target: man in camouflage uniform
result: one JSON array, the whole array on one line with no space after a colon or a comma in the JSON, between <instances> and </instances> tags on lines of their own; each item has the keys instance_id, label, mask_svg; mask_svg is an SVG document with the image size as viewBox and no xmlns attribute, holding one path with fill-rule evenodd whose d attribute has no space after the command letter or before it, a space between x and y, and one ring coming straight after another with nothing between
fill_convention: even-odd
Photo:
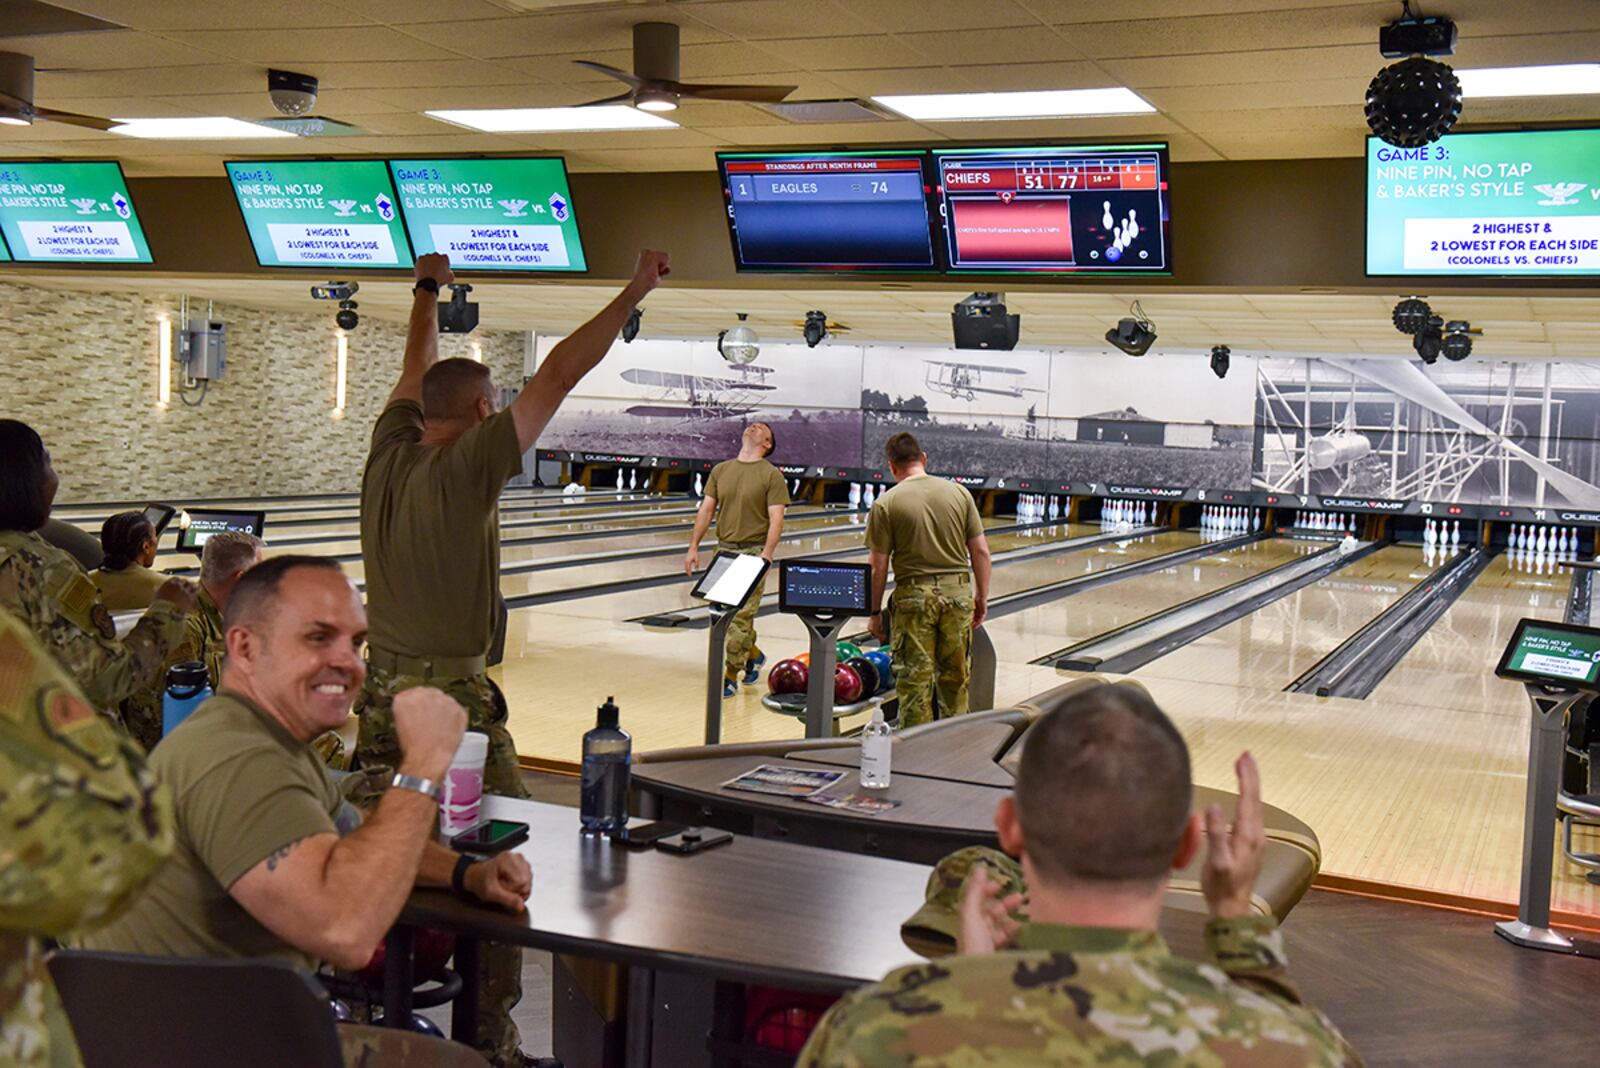
<instances>
[{"instance_id":1,"label":"man in camouflage uniform","mask_svg":"<svg viewBox=\"0 0 1600 1068\"><path fill-rule=\"evenodd\" d=\"M223 531L209 536L202 551L199 590L194 609L186 620L183 640L171 657L169 664L184 661L198 661L205 664L212 690L220 689L222 663L226 654L223 614L234 586L246 571L260 561L265 544L259 537L243 531Z\"/></svg>"},{"instance_id":2,"label":"man in camouflage uniform","mask_svg":"<svg viewBox=\"0 0 1600 1068\"><path fill-rule=\"evenodd\" d=\"M957 484L926 474L927 458L913 434L901 432L888 439L884 455L897 484L874 502L868 518L866 537L872 571L872 613L868 628L881 641L886 637L881 605L891 564L895 579L889 632L901 729L968 711L971 633L985 619L990 575L990 552L972 493Z\"/></svg>"},{"instance_id":3,"label":"man in camouflage uniform","mask_svg":"<svg viewBox=\"0 0 1600 1068\"><path fill-rule=\"evenodd\" d=\"M797 1060L797 1068L863 1068L1075 1065L1262 1068L1353 1068L1363 1063L1326 1018L1302 1003L1286 976L1282 940L1273 917L1255 915L1251 897L1266 852L1258 771L1249 753L1238 760L1239 802L1232 827L1218 806L1194 815L1187 748L1175 727L1146 695L1129 687L1106 686L1075 697L1030 728L1014 795L1003 799L995 816L1000 843L1021 865L1004 864L996 882L972 850L959 854L929 881L930 900L908 926L944 930L961 867L969 867L957 916L959 956L896 970L879 983L848 994L825 1016ZM1194 963L1173 957L1157 931L1170 871L1189 862L1205 836L1208 845L1201 883L1211 916L1205 935L1215 963Z\"/></svg>"},{"instance_id":4,"label":"man in camouflage uniform","mask_svg":"<svg viewBox=\"0 0 1600 1068\"><path fill-rule=\"evenodd\" d=\"M608 306L556 346L510 405L501 411L488 366L465 359L438 360L438 289L454 280L446 255L419 256L402 373L374 429L362 485L361 536L371 627L368 650L369 671L355 712L361 717L356 761L361 765L394 764L397 751L392 712L396 694L424 685L443 690L467 710L469 728L490 737L484 789L506 796L526 798L504 697L485 672L498 621L499 559L498 499L507 481L522 471L522 458L571 389L603 358L632 311L670 269L664 253L641 252L633 279ZM498 1068L522 1068L525 1060L509 1010L520 998L521 954L517 947L490 944L483 950L484 979L478 1030L481 1049Z\"/></svg>"},{"instance_id":5,"label":"man in camouflage uniform","mask_svg":"<svg viewBox=\"0 0 1600 1068\"><path fill-rule=\"evenodd\" d=\"M80 1063L77 1047L46 970L41 940L107 922L125 907L174 847L171 801L147 769L137 748L86 703L79 688L19 621L0 610L0 1065L72 1068Z\"/></svg>"},{"instance_id":6,"label":"man in camouflage uniform","mask_svg":"<svg viewBox=\"0 0 1600 1068\"><path fill-rule=\"evenodd\" d=\"M126 698L157 687L168 655L181 638L184 617L194 600L191 583L173 577L163 584L151 606L123 640L117 640L115 624L92 581L73 557L47 543L37 532L47 518L59 484L46 450L34 430L14 420L0 420L0 606L22 621L69 672L96 709L122 723L117 709ZM123 724L142 743L151 744L160 737L159 717L150 723L146 707L142 718Z\"/></svg>"},{"instance_id":7,"label":"man in camouflage uniform","mask_svg":"<svg viewBox=\"0 0 1600 1068\"><path fill-rule=\"evenodd\" d=\"M705 483L703 499L696 516L684 562L685 574L692 575L700 569L699 546L715 515L718 551L760 555L770 563L780 539L789 497L783 474L767 460L776 445L770 425L755 421L744 429L738 457L715 465ZM736 695L738 683L756 684L765 657L756 645L756 621L765 584L756 586L735 614L726 635L724 697Z\"/></svg>"}]
</instances>

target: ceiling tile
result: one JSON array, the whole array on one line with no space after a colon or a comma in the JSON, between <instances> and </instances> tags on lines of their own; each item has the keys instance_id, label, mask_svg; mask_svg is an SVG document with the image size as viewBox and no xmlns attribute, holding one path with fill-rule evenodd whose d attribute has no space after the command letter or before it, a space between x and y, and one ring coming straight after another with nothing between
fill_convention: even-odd
<instances>
[{"instance_id":1,"label":"ceiling tile","mask_svg":"<svg viewBox=\"0 0 1600 1068\"><path fill-rule=\"evenodd\" d=\"M111 20L131 28L156 31L177 31L207 29L255 29L294 28L313 25L344 26L369 24L375 21L349 9L349 5L335 5L315 0L273 0L269 3L251 3L187 2L183 0L68 0L68 5L75 10Z\"/></svg>"},{"instance_id":2,"label":"ceiling tile","mask_svg":"<svg viewBox=\"0 0 1600 1068\"><path fill-rule=\"evenodd\" d=\"M983 31L981 35L981 50L974 47L974 34L960 31L896 34L897 38L937 62L953 65L971 61L975 58L1003 56L1009 61L1018 63L1051 62L1082 59L1085 55L1068 36L1037 26L1029 27L997 28Z\"/></svg>"},{"instance_id":3,"label":"ceiling tile","mask_svg":"<svg viewBox=\"0 0 1600 1068\"><path fill-rule=\"evenodd\" d=\"M88 68L97 70L190 65L216 62L218 57L197 43L186 39L181 43L146 33L131 31L110 31L93 33L50 35L13 38L0 37L0 51L20 52L34 57L36 67L41 73L51 68Z\"/></svg>"},{"instance_id":4,"label":"ceiling tile","mask_svg":"<svg viewBox=\"0 0 1600 1068\"><path fill-rule=\"evenodd\" d=\"M430 61L369 61L320 64L316 72L325 88L366 89L413 89L437 87L488 86L525 83L537 79L534 74L497 63L462 58Z\"/></svg>"},{"instance_id":5,"label":"ceiling tile","mask_svg":"<svg viewBox=\"0 0 1600 1068\"><path fill-rule=\"evenodd\" d=\"M986 0L982 3L974 3L969 0L873 0L868 4L861 5L860 12L878 30L894 33L926 31L961 30L980 31L973 35L986 45L986 31L997 28L1038 25L1041 21L1021 3L1010 0Z\"/></svg>"},{"instance_id":6,"label":"ceiling tile","mask_svg":"<svg viewBox=\"0 0 1600 1068\"><path fill-rule=\"evenodd\" d=\"M403 61L449 59L454 54L387 27L331 28L276 30L235 30L195 31L184 34L183 39L201 49L247 62L304 69L296 64L344 61L353 55L373 60Z\"/></svg>"},{"instance_id":7,"label":"ceiling tile","mask_svg":"<svg viewBox=\"0 0 1600 1068\"><path fill-rule=\"evenodd\" d=\"M870 5L844 3L833 0L713 0L676 7L686 18L740 39L756 41L789 38L814 38L821 27L841 36L871 32L875 28L862 10Z\"/></svg>"},{"instance_id":8,"label":"ceiling tile","mask_svg":"<svg viewBox=\"0 0 1600 1068\"><path fill-rule=\"evenodd\" d=\"M931 57L908 44L903 36L876 35L767 41L762 47L784 60L806 69L826 72L837 70L874 70L886 67L927 66Z\"/></svg>"},{"instance_id":9,"label":"ceiling tile","mask_svg":"<svg viewBox=\"0 0 1600 1068\"><path fill-rule=\"evenodd\" d=\"M628 8L525 16L460 22L447 19L435 23L406 26L405 32L420 40L460 53L483 58L616 51L631 53L633 24L642 21ZM727 35L701 24L682 19L673 19L680 24L680 43L684 46L726 39ZM631 68L631 62L617 65Z\"/></svg>"}]
</instances>

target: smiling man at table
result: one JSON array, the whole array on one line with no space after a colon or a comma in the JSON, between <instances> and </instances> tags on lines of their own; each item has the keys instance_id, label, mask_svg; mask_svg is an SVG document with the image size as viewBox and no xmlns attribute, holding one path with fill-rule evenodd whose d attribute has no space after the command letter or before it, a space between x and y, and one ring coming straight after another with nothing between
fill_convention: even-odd
<instances>
[{"instance_id":1,"label":"smiling man at table","mask_svg":"<svg viewBox=\"0 0 1600 1068\"><path fill-rule=\"evenodd\" d=\"M462 706L436 688L418 687L397 696L394 707L401 759L391 786L366 820L346 802L310 744L319 734L343 724L363 680L366 619L359 594L334 561L323 557L282 556L247 571L232 592L224 617L227 648L221 691L157 746L150 763L173 792L179 833L177 851L123 918L83 941L87 948L180 957L275 957L313 968L319 960L350 969L364 966L415 886L451 887L512 911L521 911L532 884L528 863L512 852L476 864L431 841L440 783L466 727Z\"/></svg>"}]
</instances>

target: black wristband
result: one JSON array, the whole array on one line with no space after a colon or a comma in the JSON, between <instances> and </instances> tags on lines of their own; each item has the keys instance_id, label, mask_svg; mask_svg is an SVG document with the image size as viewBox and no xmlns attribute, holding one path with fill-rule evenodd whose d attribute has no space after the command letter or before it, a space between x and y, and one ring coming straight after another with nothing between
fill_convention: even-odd
<instances>
[{"instance_id":1,"label":"black wristband","mask_svg":"<svg viewBox=\"0 0 1600 1068\"><path fill-rule=\"evenodd\" d=\"M453 870L451 881L452 888L455 893L466 898L474 897L465 886L465 876L467 869L482 859L470 854L463 854L458 859Z\"/></svg>"},{"instance_id":2,"label":"black wristband","mask_svg":"<svg viewBox=\"0 0 1600 1068\"><path fill-rule=\"evenodd\" d=\"M417 280L413 288L414 295L419 290L426 290L436 296L440 291L439 283L434 279L430 277L425 277Z\"/></svg>"}]
</instances>

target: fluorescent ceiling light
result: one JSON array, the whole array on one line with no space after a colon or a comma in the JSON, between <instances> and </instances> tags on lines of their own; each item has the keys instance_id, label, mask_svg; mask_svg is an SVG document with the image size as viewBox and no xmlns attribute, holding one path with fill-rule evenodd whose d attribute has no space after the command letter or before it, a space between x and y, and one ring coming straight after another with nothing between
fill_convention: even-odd
<instances>
[{"instance_id":1,"label":"fluorescent ceiling light","mask_svg":"<svg viewBox=\"0 0 1600 1068\"><path fill-rule=\"evenodd\" d=\"M1456 70L1464 97L1484 98L1600 94L1600 63L1574 64Z\"/></svg>"},{"instance_id":2,"label":"fluorescent ceiling light","mask_svg":"<svg viewBox=\"0 0 1600 1068\"><path fill-rule=\"evenodd\" d=\"M131 137L157 139L241 139L295 137L291 132L229 117L185 117L181 118L115 118L111 120L121 125L114 126L109 132Z\"/></svg>"},{"instance_id":3,"label":"fluorescent ceiling light","mask_svg":"<svg viewBox=\"0 0 1600 1068\"><path fill-rule=\"evenodd\" d=\"M427 115L446 122L480 131L494 133L531 132L560 132L676 128L678 123L623 105L610 106L426 111Z\"/></svg>"},{"instance_id":4,"label":"fluorescent ceiling light","mask_svg":"<svg viewBox=\"0 0 1600 1068\"><path fill-rule=\"evenodd\" d=\"M925 121L953 121L993 119L1057 118L1156 112L1156 108L1126 87L1096 89L883 96L872 97L874 101L911 119Z\"/></svg>"}]
</instances>

